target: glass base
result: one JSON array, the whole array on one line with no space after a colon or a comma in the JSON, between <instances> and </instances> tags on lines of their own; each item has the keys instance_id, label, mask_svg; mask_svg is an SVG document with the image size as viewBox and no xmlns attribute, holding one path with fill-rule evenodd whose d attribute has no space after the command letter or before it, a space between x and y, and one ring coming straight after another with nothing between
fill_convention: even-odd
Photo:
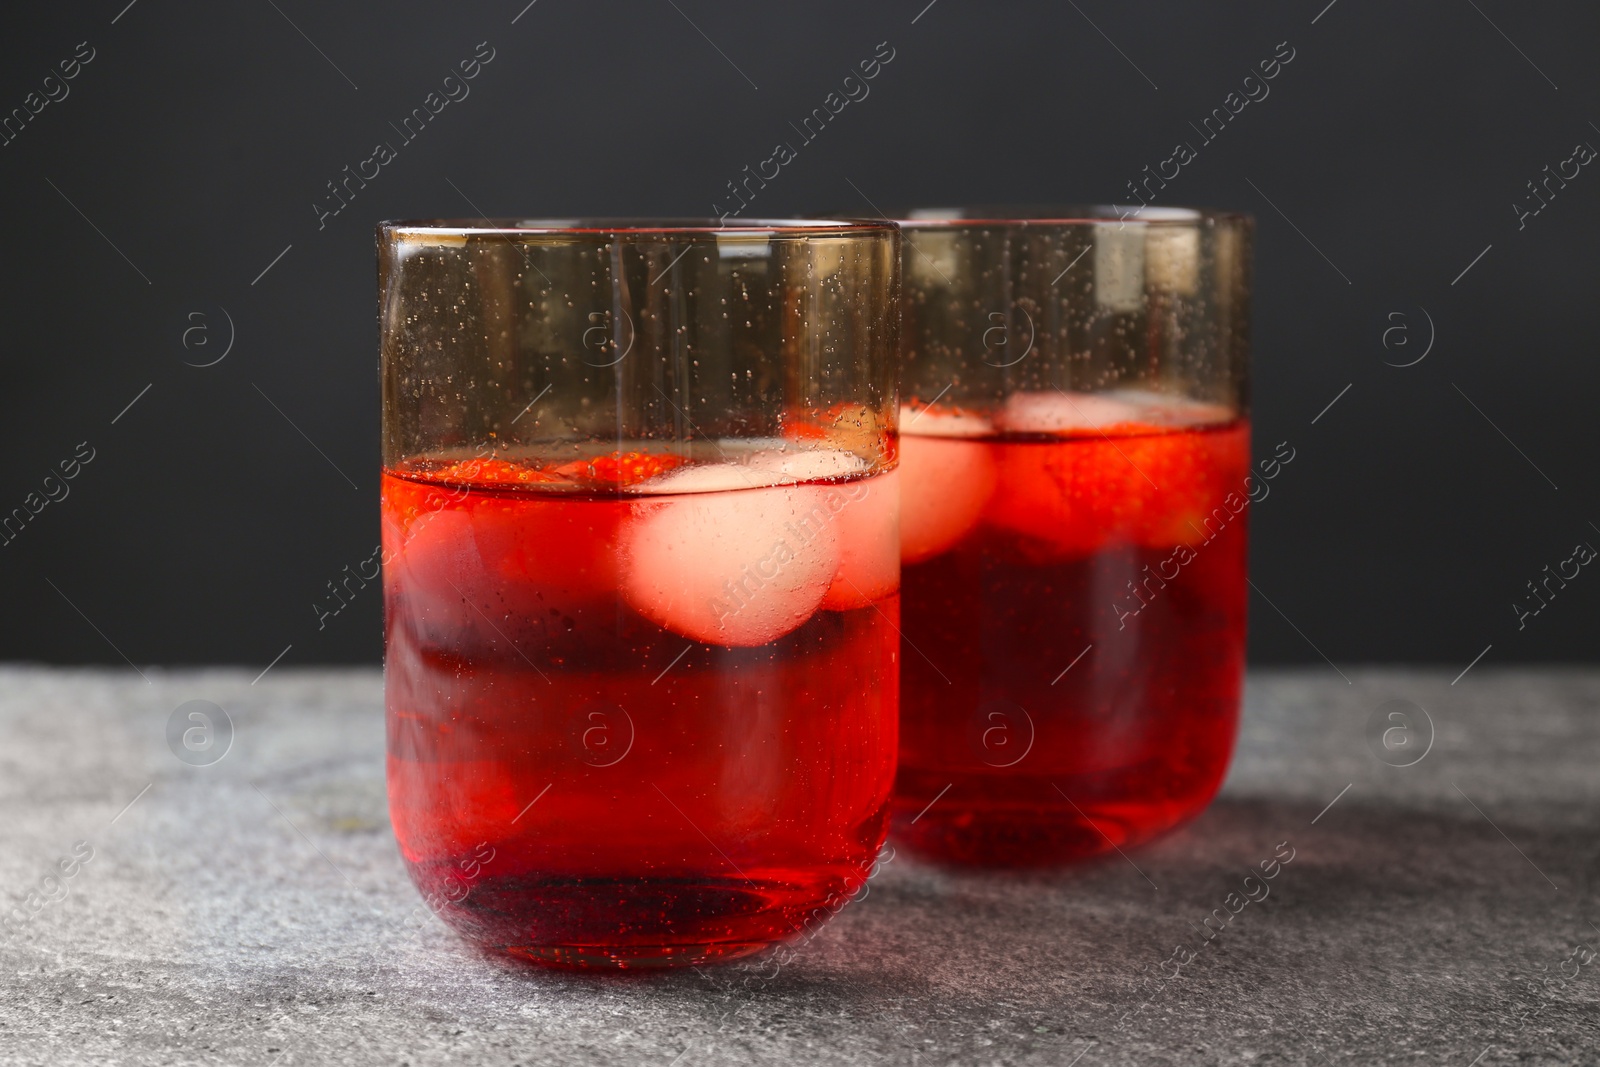
<instances>
[{"instance_id":1,"label":"glass base","mask_svg":"<svg viewBox=\"0 0 1600 1067\"><path fill-rule=\"evenodd\" d=\"M513 945L497 946L495 950L522 961L544 967L578 970L658 970L734 960L756 954L770 948L774 942L732 943L721 944L634 946L623 948L606 945L547 945L529 946Z\"/></svg>"},{"instance_id":2,"label":"glass base","mask_svg":"<svg viewBox=\"0 0 1600 1067\"><path fill-rule=\"evenodd\" d=\"M444 909L439 916L466 938L489 950L537 965L568 969L659 969L690 966L752 955L801 934L808 917L820 911L827 915L830 896L814 886L732 879L583 879L564 881L507 879L478 883L463 901Z\"/></svg>"},{"instance_id":3,"label":"glass base","mask_svg":"<svg viewBox=\"0 0 1600 1067\"><path fill-rule=\"evenodd\" d=\"M1058 779L1076 805L1065 800L1052 781L1021 776L1011 779L952 780L948 774L916 775L903 769L894 804L890 840L922 860L955 866L1030 868L1065 865L1141 845L1192 820L1207 807L1220 784L1221 774L1187 795L1140 801L1074 795L1071 777ZM929 805L947 782L951 787ZM920 788L938 778L938 786Z\"/></svg>"}]
</instances>

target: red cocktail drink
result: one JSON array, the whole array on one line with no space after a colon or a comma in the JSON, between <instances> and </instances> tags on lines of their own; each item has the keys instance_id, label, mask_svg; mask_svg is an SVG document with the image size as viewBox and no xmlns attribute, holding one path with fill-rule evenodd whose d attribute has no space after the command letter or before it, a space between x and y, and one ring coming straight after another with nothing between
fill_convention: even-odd
<instances>
[{"instance_id":1,"label":"red cocktail drink","mask_svg":"<svg viewBox=\"0 0 1600 1067\"><path fill-rule=\"evenodd\" d=\"M826 220L631 219L404 220L379 226L388 787L392 825L410 874L439 918L482 947L530 961L570 967L663 967L732 958L807 935L863 889L887 831L897 743L899 561L896 456L899 236L892 224Z\"/></svg>"},{"instance_id":2,"label":"red cocktail drink","mask_svg":"<svg viewBox=\"0 0 1600 1067\"><path fill-rule=\"evenodd\" d=\"M982 207L914 212L903 229L901 481L904 584L901 750L892 831L915 852L951 863L1015 866L1060 863L1132 846L1197 815L1221 785L1236 733L1245 651L1246 511L1251 498L1265 495L1250 472L1248 413L1251 221L1237 214L1144 204L1028 208Z\"/></svg>"},{"instance_id":3,"label":"red cocktail drink","mask_svg":"<svg viewBox=\"0 0 1600 1067\"><path fill-rule=\"evenodd\" d=\"M479 942L526 958L558 964L640 966L740 955L795 935L817 910L833 908L859 889L886 832L895 757L898 551L894 538L894 474L871 474L848 452L765 451L710 464L636 451L559 465L489 459L393 466L383 474L389 776L392 823L415 882L451 925Z\"/></svg>"},{"instance_id":4,"label":"red cocktail drink","mask_svg":"<svg viewBox=\"0 0 1600 1067\"><path fill-rule=\"evenodd\" d=\"M915 849L948 861L1013 865L1060 862L1140 842L1195 815L1219 788L1234 742L1245 648L1246 528L1250 465L1248 424L1221 407L1132 392L1121 397L1056 391L1015 394L989 418L936 408L907 409L901 419L903 578L902 743L895 804L895 833Z\"/></svg>"}]
</instances>

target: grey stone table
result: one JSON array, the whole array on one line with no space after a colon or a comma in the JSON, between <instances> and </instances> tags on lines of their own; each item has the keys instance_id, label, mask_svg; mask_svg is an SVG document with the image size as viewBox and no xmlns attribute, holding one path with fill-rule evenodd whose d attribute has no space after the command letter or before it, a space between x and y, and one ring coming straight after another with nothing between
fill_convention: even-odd
<instances>
[{"instance_id":1,"label":"grey stone table","mask_svg":"<svg viewBox=\"0 0 1600 1067\"><path fill-rule=\"evenodd\" d=\"M1252 677L1238 756L1221 797L1197 823L1149 847L1071 871L1023 876L949 874L900 856L787 966L600 977L526 969L477 954L419 907L386 824L380 682L376 671L237 672L0 670L0 884L12 921L0 929L0 1062L47 1064L614 1064L695 1067L710 1064L1113 1064L1594 1063L1600 1060L1600 837L1600 671L1495 672L1479 666L1452 686L1450 673L1397 671L1259 673ZM230 752L211 767L184 765L164 737L172 710L196 698L225 707L236 729ZM1411 767L1370 739L1369 720L1390 700L1408 700L1419 744L1433 723L1431 750ZM1246 873L1287 843L1293 854L1263 900L1239 905Z\"/></svg>"}]
</instances>

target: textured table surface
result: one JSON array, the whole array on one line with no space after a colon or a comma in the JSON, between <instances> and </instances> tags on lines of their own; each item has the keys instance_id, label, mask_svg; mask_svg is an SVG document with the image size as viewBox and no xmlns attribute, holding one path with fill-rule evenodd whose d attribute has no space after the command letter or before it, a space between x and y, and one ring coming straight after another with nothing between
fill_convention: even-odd
<instances>
[{"instance_id":1,"label":"textured table surface","mask_svg":"<svg viewBox=\"0 0 1600 1067\"><path fill-rule=\"evenodd\" d=\"M1152 846L1067 872L1020 877L948 874L899 856L789 964L599 978L516 967L474 952L418 906L389 832L384 803L380 680L376 671L273 671L252 686L250 672L198 671L0 670L0 887L14 920L0 931L0 1063L435 1064L842 1064L1407 1063L1457 1065L1600 1062L1600 671L1497 672L1478 667L1452 687L1449 672L1320 670L1253 674L1237 759L1221 797L1198 822ZM220 704L235 726L231 750L211 767L180 763L165 740L170 713L195 698ZM1389 700L1411 700L1433 722L1432 748L1413 766L1389 766L1369 739L1369 719ZM1293 854L1263 899L1234 911L1245 875L1286 841ZM1199 932L1214 908L1229 921L1208 941Z\"/></svg>"}]
</instances>

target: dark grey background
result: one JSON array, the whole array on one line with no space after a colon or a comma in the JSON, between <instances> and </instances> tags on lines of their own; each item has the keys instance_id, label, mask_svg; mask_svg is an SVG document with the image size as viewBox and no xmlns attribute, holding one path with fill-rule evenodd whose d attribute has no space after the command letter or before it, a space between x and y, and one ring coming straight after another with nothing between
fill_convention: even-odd
<instances>
[{"instance_id":1,"label":"dark grey background","mask_svg":"<svg viewBox=\"0 0 1600 1067\"><path fill-rule=\"evenodd\" d=\"M381 608L374 588L319 630L314 605L329 580L371 555L378 536L373 224L379 218L476 214L709 214L728 180L757 161L883 40L896 58L752 205L752 212L873 211L870 204L1111 200L1158 161L1284 40L1296 58L1157 201L1244 209L1258 216L1255 411L1258 453L1288 440L1297 455L1253 513L1252 657L1258 662L1473 661L1594 660L1600 575L1586 570L1520 630L1511 603L1582 540L1600 545L1595 418L1600 167L1589 166L1521 230L1512 203L1582 140L1600 146L1593 6L1492 0L1025 4L968 0L739 4L706 0L536 0L427 4L111 0L9 12L0 50L0 114L18 105L83 40L96 56L0 155L6 214L0 332L6 347L0 513L19 505L84 440L96 458L0 554L0 656L61 662L272 662L376 661ZM323 230L312 205L346 164L354 165L484 40L496 51L466 100L450 105Z\"/></svg>"}]
</instances>

